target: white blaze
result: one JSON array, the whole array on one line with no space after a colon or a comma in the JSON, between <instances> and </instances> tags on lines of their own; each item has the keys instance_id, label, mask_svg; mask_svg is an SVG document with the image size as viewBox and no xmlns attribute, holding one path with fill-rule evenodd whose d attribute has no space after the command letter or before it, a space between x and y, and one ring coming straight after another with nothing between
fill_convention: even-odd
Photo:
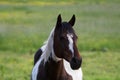
<instances>
[{"instance_id":1,"label":"white blaze","mask_svg":"<svg viewBox=\"0 0 120 80\"><path fill-rule=\"evenodd\" d=\"M73 44L73 38L72 40L73 36L72 34L67 34L68 39L69 43L69 49L72 53L73 54L74 53Z\"/></svg>"},{"instance_id":2,"label":"white blaze","mask_svg":"<svg viewBox=\"0 0 120 80\"><path fill-rule=\"evenodd\" d=\"M82 80L82 75L83 77L82 73L82 70L80 66L80 68L76 70L72 70L69 63L65 60L63 60L64 62L64 66L67 73L72 76L73 80ZM73 57L74 55L73 42L73 35L71 34L67 34L68 39L69 43L69 49L72 53Z\"/></svg>"}]
</instances>

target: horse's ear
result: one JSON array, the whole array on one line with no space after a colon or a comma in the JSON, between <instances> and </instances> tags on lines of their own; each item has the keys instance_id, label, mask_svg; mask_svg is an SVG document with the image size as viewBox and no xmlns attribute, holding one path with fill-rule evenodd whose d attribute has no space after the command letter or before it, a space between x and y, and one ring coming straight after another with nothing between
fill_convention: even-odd
<instances>
[{"instance_id":1,"label":"horse's ear","mask_svg":"<svg viewBox=\"0 0 120 80\"><path fill-rule=\"evenodd\" d=\"M76 18L75 19L75 15L73 15L69 22L70 25L71 23L71 26L74 26Z\"/></svg>"},{"instance_id":2,"label":"horse's ear","mask_svg":"<svg viewBox=\"0 0 120 80\"><path fill-rule=\"evenodd\" d=\"M60 27L62 22L61 14L59 14L57 18L56 28Z\"/></svg>"}]
</instances>

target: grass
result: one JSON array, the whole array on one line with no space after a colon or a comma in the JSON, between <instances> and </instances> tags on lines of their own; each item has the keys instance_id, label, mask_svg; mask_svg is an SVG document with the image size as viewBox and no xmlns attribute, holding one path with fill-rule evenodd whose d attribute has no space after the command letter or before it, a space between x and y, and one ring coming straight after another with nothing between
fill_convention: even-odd
<instances>
[{"instance_id":1,"label":"grass","mask_svg":"<svg viewBox=\"0 0 120 80\"><path fill-rule=\"evenodd\" d=\"M10 2L6 0L7 1L0 2L0 37L0 41L1 45L0 46L0 50L4 51L5 50L16 52L22 52L35 51L37 47L38 49L47 38L51 30L55 25L56 23L56 19L58 14L61 13L64 21L68 21L74 13L76 15L77 19L75 26L75 28L76 32L79 37L78 44L79 49L82 51L90 51L95 50L101 51L105 49L111 51L120 51L119 49L120 43L119 44L120 36L120 30L119 32L120 26L119 19L120 17L119 12L120 14L119 7L119 3L116 3L117 0L112 3L105 1L103 4L101 1L97 1L100 3L87 3L87 1L82 1L85 3L79 3L81 2L75 3L78 1L73 2L70 4L65 2L64 4L59 4L59 2L57 6L54 2L48 0L48 4L50 2L52 3L50 5L46 4L43 5L30 2L25 2L27 3L22 2L20 3L16 1ZM42 2L36 1L40 4ZM42 1L44 2L42 3L47 3L47 2ZM94 0L91 2L95 2ZM10 42L14 41L14 43Z\"/></svg>"},{"instance_id":2,"label":"grass","mask_svg":"<svg viewBox=\"0 0 120 80\"><path fill-rule=\"evenodd\" d=\"M0 76L0 80L30 80L30 75L31 71L32 67L31 69L32 65L32 56L30 55L26 55L28 54L24 55L15 54L8 52L0 52L1 56L0 57L1 58L0 61L1 65L0 63L0 72L1 70ZM8 55L10 56L7 56Z\"/></svg>"},{"instance_id":3,"label":"grass","mask_svg":"<svg viewBox=\"0 0 120 80\"><path fill-rule=\"evenodd\" d=\"M70 0L68 3L67 0L62 0L57 1L51 0L46 0L42 1L36 0L28 0L30 1L24 0L1 0L0 3L0 80L29 80L31 71L33 64L33 55L35 52L43 43L47 38L48 37L50 32L55 25L57 16L61 13L63 18L63 21L68 21L71 17L74 13L75 14L77 19L74 28L78 36L78 47L83 57L83 65L82 65L84 76L84 80L118 80L120 79L119 75L120 67L118 66L120 61L119 53L120 51L120 41L119 43L120 37L120 9L119 11L120 4L120 0Z\"/></svg>"},{"instance_id":4,"label":"grass","mask_svg":"<svg viewBox=\"0 0 120 80\"><path fill-rule=\"evenodd\" d=\"M105 53L101 52L93 52L95 53L87 52L86 54L86 52L82 54L83 56L83 64L82 68L83 66L84 75L84 79L87 80L118 80L120 79L119 74L120 67L118 66L120 57L116 57L119 56L119 53L115 52L109 52Z\"/></svg>"},{"instance_id":5,"label":"grass","mask_svg":"<svg viewBox=\"0 0 120 80\"><path fill-rule=\"evenodd\" d=\"M119 80L120 78L119 73L120 69L119 64L120 59L119 52L103 52L105 53L101 52L82 52L81 54L83 58L83 63L82 67L84 76L84 80ZM0 72L1 70L0 76L0 80L30 80L30 77L33 64L33 55L29 54L30 53L22 54L18 54L11 52L13 53L9 52L0 52L0 64L1 62L0 67ZM7 56L8 55L10 56Z\"/></svg>"}]
</instances>

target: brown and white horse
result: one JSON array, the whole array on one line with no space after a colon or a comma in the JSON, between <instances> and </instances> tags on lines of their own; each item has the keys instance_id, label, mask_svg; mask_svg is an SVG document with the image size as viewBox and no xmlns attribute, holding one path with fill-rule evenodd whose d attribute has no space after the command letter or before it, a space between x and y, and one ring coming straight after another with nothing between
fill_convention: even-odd
<instances>
[{"instance_id":1,"label":"brown and white horse","mask_svg":"<svg viewBox=\"0 0 120 80\"><path fill-rule=\"evenodd\" d=\"M57 19L57 22L55 28L53 28L47 41L36 53L34 57L34 66L32 71L31 80L82 80L82 71L81 69L82 59L76 45L77 39L77 37L73 28L75 21L75 15L73 15L73 16L69 22L62 22L62 19L60 14Z\"/></svg>"}]
</instances>

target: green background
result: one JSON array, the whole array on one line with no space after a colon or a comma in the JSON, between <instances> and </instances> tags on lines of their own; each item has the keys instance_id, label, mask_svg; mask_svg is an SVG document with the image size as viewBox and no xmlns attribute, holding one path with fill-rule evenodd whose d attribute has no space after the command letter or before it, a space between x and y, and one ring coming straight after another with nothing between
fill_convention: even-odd
<instances>
[{"instance_id":1,"label":"green background","mask_svg":"<svg viewBox=\"0 0 120 80\"><path fill-rule=\"evenodd\" d=\"M84 76L84 80L119 80L120 78L119 73L120 75L120 65L119 67L120 61L120 8L120 0L0 0L0 80L30 80L30 76L33 65L33 58L34 54L37 50L39 48L42 46L44 41L48 38L49 34L56 23L57 15L61 13L63 21L69 21L73 14L77 15L76 16L76 23L74 27L75 31L78 36L78 48L83 58L83 63L82 67Z\"/></svg>"}]
</instances>

